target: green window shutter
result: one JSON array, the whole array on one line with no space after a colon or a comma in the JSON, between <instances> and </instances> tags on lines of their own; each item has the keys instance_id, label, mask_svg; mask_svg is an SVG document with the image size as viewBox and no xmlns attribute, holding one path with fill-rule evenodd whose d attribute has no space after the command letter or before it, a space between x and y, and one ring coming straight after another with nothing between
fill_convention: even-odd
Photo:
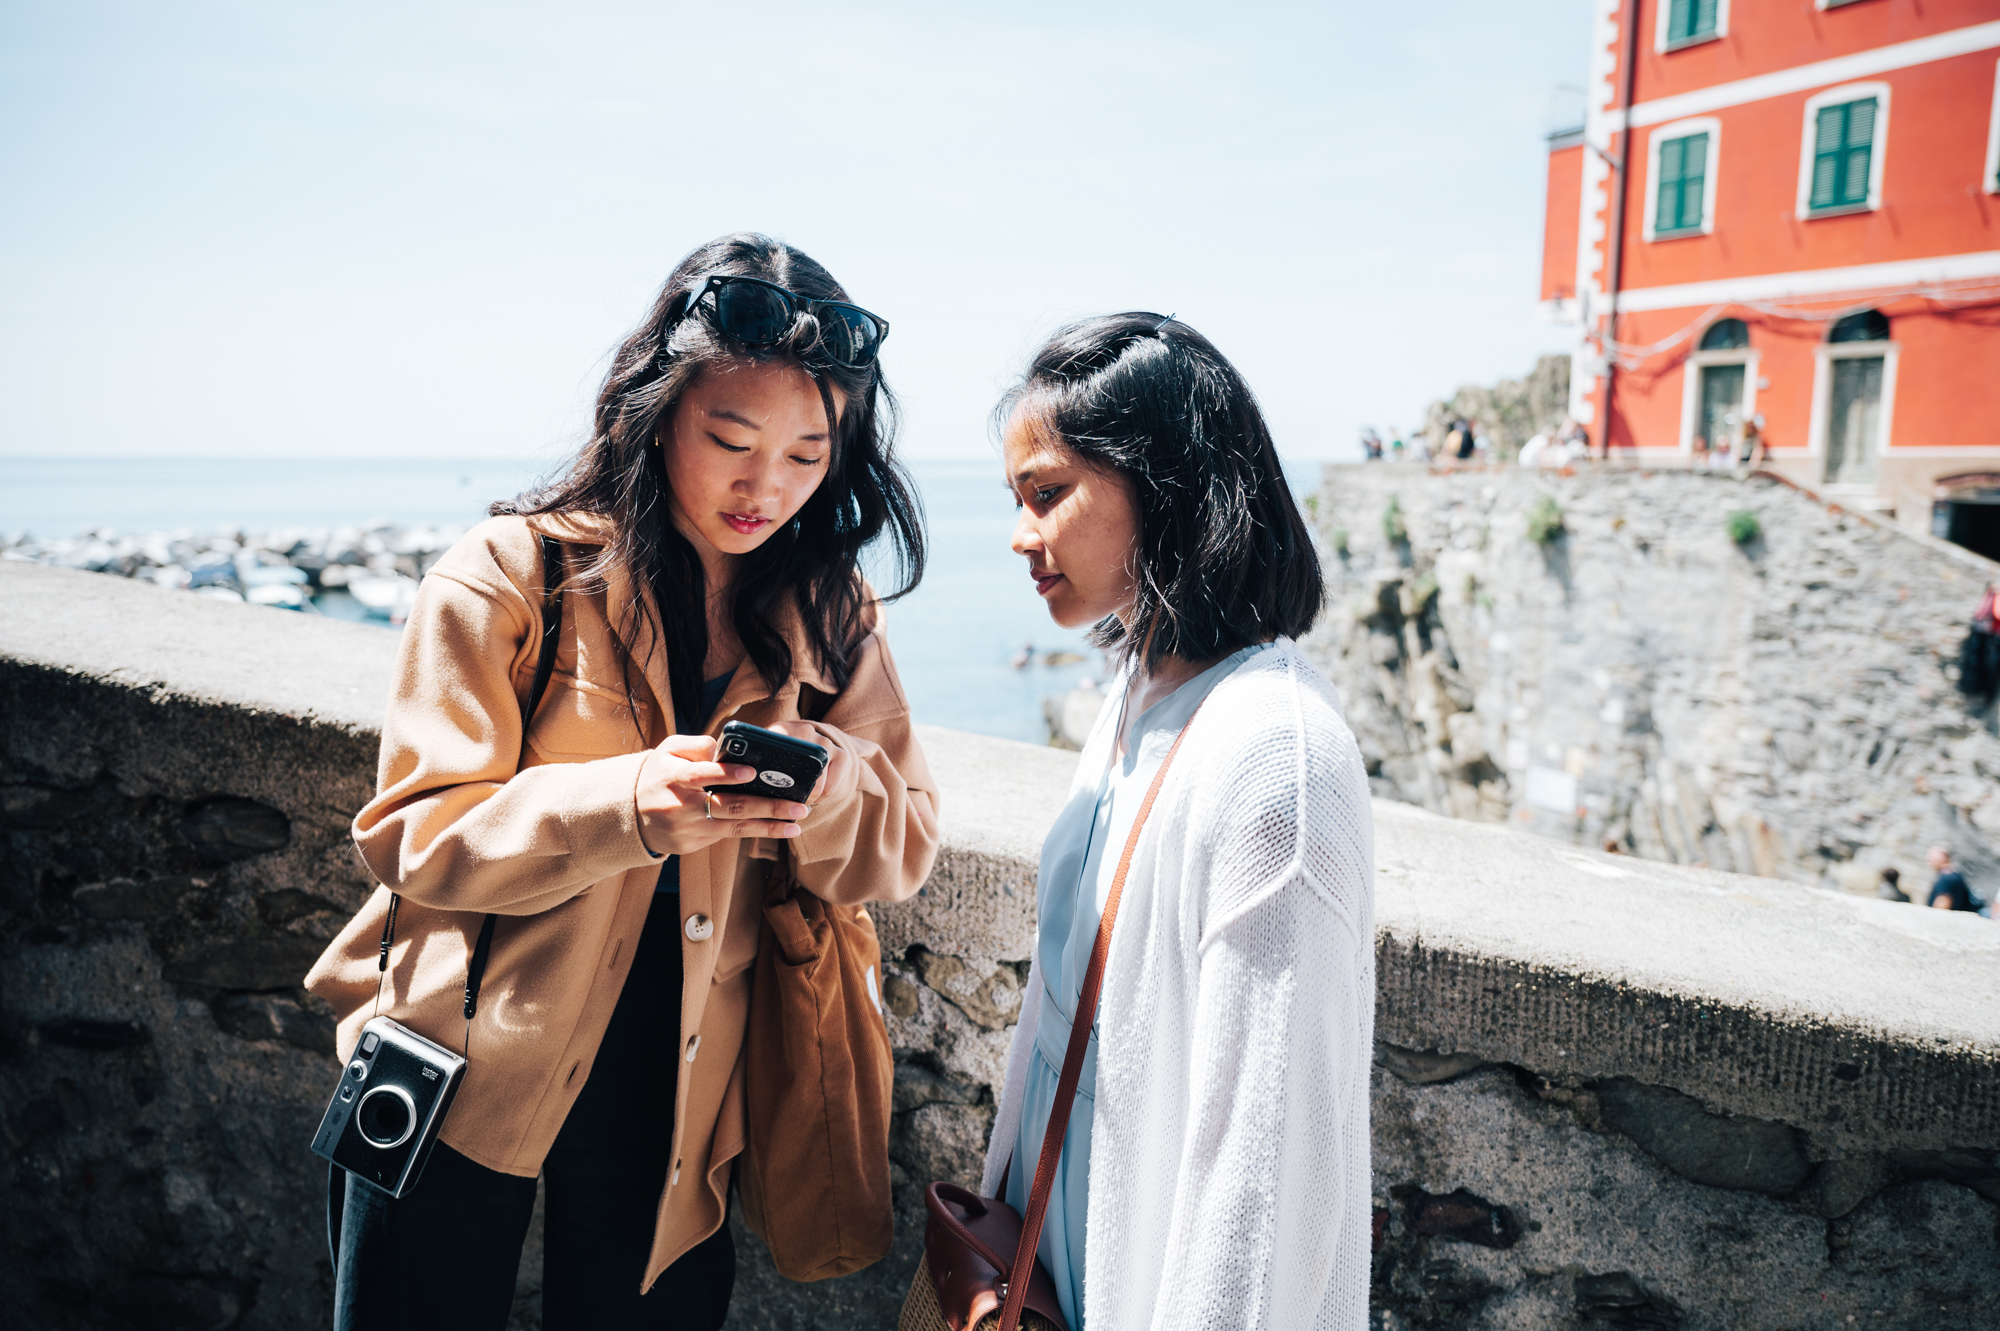
<instances>
[{"instance_id":1,"label":"green window shutter","mask_svg":"<svg viewBox=\"0 0 2000 1331\"><path fill-rule=\"evenodd\" d=\"M1667 28L1667 39L1670 44L1715 34L1717 28L1719 0L1670 0Z\"/></svg>"},{"instance_id":2,"label":"green window shutter","mask_svg":"<svg viewBox=\"0 0 2000 1331\"><path fill-rule=\"evenodd\" d=\"M1847 104L1848 117L1843 166L1841 200L1843 204L1865 203L1868 197L1870 169L1877 104L1873 98Z\"/></svg>"},{"instance_id":3,"label":"green window shutter","mask_svg":"<svg viewBox=\"0 0 2000 1331\"><path fill-rule=\"evenodd\" d=\"M1655 216L1655 235L1663 235L1698 230L1702 227L1708 134L1702 133L1664 141L1660 146Z\"/></svg>"},{"instance_id":4,"label":"green window shutter","mask_svg":"<svg viewBox=\"0 0 2000 1331\"><path fill-rule=\"evenodd\" d=\"M1875 98L1820 108L1817 114L1809 208L1814 210L1849 206L1867 202L1873 138L1878 107Z\"/></svg>"},{"instance_id":5,"label":"green window shutter","mask_svg":"<svg viewBox=\"0 0 2000 1331\"><path fill-rule=\"evenodd\" d=\"M1684 138L1683 187L1681 193L1681 227L1688 229L1700 229L1703 219L1706 158L1709 136L1704 133Z\"/></svg>"},{"instance_id":6,"label":"green window shutter","mask_svg":"<svg viewBox=\"0 0 2000 1331\"><path fill-rule=\"evenodd\" d=\"M1819 108L1817 119L1809 207L1815 209L1833 206L1837 199L1837 175L1845 139L1846 108L1843 104Z\"/></svg>"},{"instance_id":7,"label":"green window shutter","mask_svg":"<svg viewBox=\"0 0 2000 1331\"><path fill-rule=\"evenodd\" d=\"M1685 140L1673 139L1661 143L1659 159L1659 177L1655 216L1655 234L1664 234L1677 229L1680 208L1679 201L1681 165Z\"/></svg>"}]
</instances>

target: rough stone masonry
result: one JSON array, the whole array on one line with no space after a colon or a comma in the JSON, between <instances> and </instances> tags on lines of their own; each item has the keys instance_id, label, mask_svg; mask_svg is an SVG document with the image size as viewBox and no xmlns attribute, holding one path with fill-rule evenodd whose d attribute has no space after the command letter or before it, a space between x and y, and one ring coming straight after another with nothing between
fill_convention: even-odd
<instances>
[{"instance_id":1,"label":"rough stone masonry","mask_svg":"<svg viewBox=\"0 0 2000 1331\"><path fill-rule=\"evenodd\" d=\"M1410 466L1330 466L1313 508L1328 551L1329 611L1308 645L1340 689L1378 793L1462 818L1508 823L1585 846L1873 893L1883 867L1896 866L1913 896L1929 886L1925 849L1948 844L1983 896L2000 896L2000 735L1993 706L1973 707L1954 687L1956 657L1982 589L2000 564L1847 514L1775 481L1698 473L1613 470L1566 476L1508 467L1446 472Z\"/></svg>"},{"instance_id":2,"label":"rough stone masonry","mask_svg":"<svg viewBox=\"0 0 2000 1331\"><path fill-rule=\"evenodd\" d=\"M1707 870L1608 856L1378 800L1373 1323L1384 1328L1987 1328L2000 1295L2000 1021L1981 1000L2000 982L2000 931L1985 921ZM305 1148L336 1072L326 1014L296 986L307 964L372 887L350 847L346 822L367 796L395 638L384 631L204 600L99 575L0 562L0 1146L0 1305L25 1326L163 1331L292 1331L328 1321L323 1167ZM891 1257L852 1277L808 1286L783 1282L739 1222L740 1275L730 1325L748 1331L891 1327L921 1245L923 1183L976 1179L1034 932L1034 854L1077 761L1057 751L919 727L945 800L947 840L921 896L876 912L885 954L884 1004L897 1062L890 1148L899 1224ZM539 1239L531 1230L512 1326L538 1327Z\"/></svg>"}]
</instances>

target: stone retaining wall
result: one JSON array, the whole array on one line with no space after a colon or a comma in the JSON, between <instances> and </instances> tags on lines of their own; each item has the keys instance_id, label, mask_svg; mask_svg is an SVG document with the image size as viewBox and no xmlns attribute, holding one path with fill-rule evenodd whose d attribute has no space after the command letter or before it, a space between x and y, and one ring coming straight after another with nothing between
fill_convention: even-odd
<instances>
[{"instance_id":1,"label":"stone retaining wall","mask_svg":"<svg viewBox=\"0 0 2000 1331\"><path fill-rule=\"evenodd\" d=\"M1329 610L1305 645L1340 687L1378 793L1465 819L1504 822L1595 849L1608 842L1647 858L1792 879L1873 895L1884 867L1897 867L1912 895L1928 887L1927 848L1947 844L1982 893L2000 897L2000 718L1991 701L1969 702L1955 687L1957 659L1982 589L2000 567L1966 550L1849 514L1769 478L1617 468L1562 475L1506 466L1435 473L1415 465L1329 466L1313 507L1328 550ZM1538 512L1546 540L1530 535Z\"/></svg>"},{"instance_id":2,"label":"stone retaining wall","mask_svg":"<svg viewBox=\"0 0 2000 1331\"><path fill-rule=\"evenodd\" d=\"M1713 1327L1979 1326L2000 1298L2000 1027L1988 1001L2000 977L2000 925L1783 883L1592 853L1378 801L1379 1045L1373 1092L1378 1229L1375 1323L1387 1327ZM35 1327L301 1328L327 1321L322 1171L304 1149L332 1076L330 1021L295 981L370 887L346 839L347 818L367 796L394 638L384 631L198 599L95 575L0 563L0 1124L8 1154L0 1217L0 1302ZM916 1188L933 1177L975 1178L1033 935L1033 857L1075 762L1073 755L928 728L921 735L945 794L948 837L937 871L918 899L881 910L887 1010L899 1060L892 1151L902 1218L892 1259L843 1281L803 1287L779 1280L738 1225L742 1265L732 1327L890 1327L921 1236ZM535 1327L539 1241L531 1238L515 1326Z\"/></svg>"}]
</instances>

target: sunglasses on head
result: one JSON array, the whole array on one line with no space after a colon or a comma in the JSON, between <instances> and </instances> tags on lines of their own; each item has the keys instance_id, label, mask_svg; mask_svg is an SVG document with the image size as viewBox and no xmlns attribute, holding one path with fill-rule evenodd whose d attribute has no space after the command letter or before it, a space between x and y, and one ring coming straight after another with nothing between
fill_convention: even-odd
<instances>
[{"instance_id":1,"label":"sunglasses on head","mask_svg":"<svg viewBox=\"0 0 2000 1331\"><path fill-rule=\"evenodd\" d=\"M682 317L696 310L712 293L715 327L726 338L753 346L771 346L786 339L800 313L812 315L819 331L818 344L832 361L848 369L864 369L873 363L890 329L887 320L848 302L807 299L777 284L748 276L710 275L695 289Z\"/></svg>"}]
</instances>

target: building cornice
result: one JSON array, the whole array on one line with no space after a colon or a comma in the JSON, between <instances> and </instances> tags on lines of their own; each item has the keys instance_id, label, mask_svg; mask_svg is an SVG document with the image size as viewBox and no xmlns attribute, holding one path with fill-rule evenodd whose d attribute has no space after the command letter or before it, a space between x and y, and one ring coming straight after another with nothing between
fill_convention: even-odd
<instances>
[{"instance_id":1,"label":"building cornice","mask_svg":"<svg viewBox=\"0 0 2000 1331\"><path fill-rule=\"evenodd\" d=\"M1813 90L1947 58L2000 47L2000 19L1677 94L1635 103L1625 115L1614 109L1599 110L1592 117L1592 127L1604 133L1657 124L1769 98Z\"/></svg>"},{"instance_id":2,"label":"building cornice","mask_svg":"<svg viewBox=\"0 0 2000 1331\"><path fill-rule=\"evenodd\" d=\"M1627 287L1620 291L1616 304L1620 313L1699 307L1797 297L1825 297L1849 293L1864 294L1887 288L1901 288L2000 277L2000 250L1790 272L1754 274L1672 285Z\"/></svg>"}]
</instances>

